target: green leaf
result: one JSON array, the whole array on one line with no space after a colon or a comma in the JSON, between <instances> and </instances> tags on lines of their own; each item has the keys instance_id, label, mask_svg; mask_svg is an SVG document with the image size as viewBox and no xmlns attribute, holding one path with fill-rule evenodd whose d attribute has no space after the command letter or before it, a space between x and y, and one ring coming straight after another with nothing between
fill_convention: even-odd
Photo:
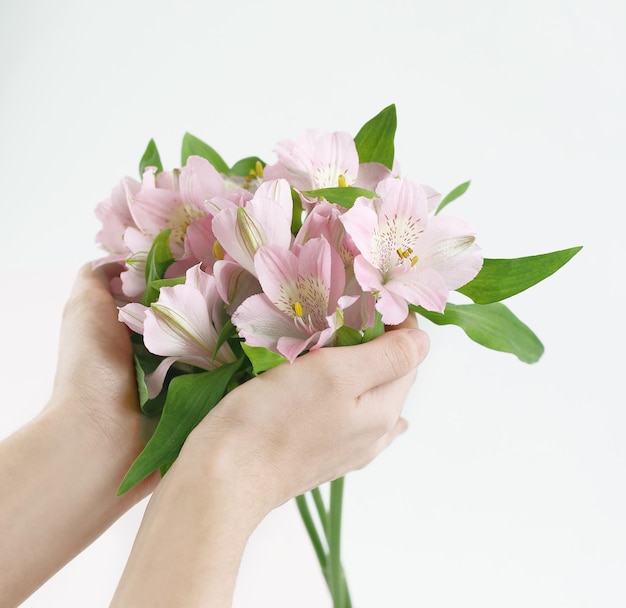
<instances>
[{"instance_id":1,"label":"green leaf","mask_svg":"<svg viewBox=\"0 0 626 608\"><path fill-rule=\"evenodd\" d=\"M535 334L510 311L504 304L494 303L482 305L476 304L457 305L448 303L443 313L432 312L410 304L410 308L438 325L452 324L461 327L472 340L490 349L514 354L524 363L534 363L540 358L544 351L544 347Z\"/></svg>"},{"instance_id":2,"label":"green leaf","mask_svg":"<svg viewBox=\"0 0 626 608\"><path fill-rule=\"evenodd\" d=\"M500 301L521 292L538 283L553 274L570 260L583 247L576 247L533 256L509 259L485 259L481 271L473 280L457 290L471 299L478 304L486 304Z\"/></svg>"},{"instance_id":3,"label":"green leaf","mask_svg":"<svg viewBox=\"0 0 626 608\"><path fill-rule=\"evenodd\" d=\"M258 157L254 156L252 157L247 157L236 162L228 172L231 175L241 177L248 177L251 171L254 171L256 175L256 168L257 162L260 162L263 167L265 167L265 163Z\"/></svg>"},{"instance_id":4,"label":"green leaf","mask_svg":"<svg viewBox=\"0 0 626 608\"><path fill-rule=\"evenodd\" d=\"M163 383L163 388L157 396L151 399L148 390L145 380L146 375L153 373L164 358L154 355L142 347L140 353L138 348L134 354L134 358L136 377L139 396L139 402L142 413L148 416L153 416L160 413L164 406L169 384L173 378L185 373L173 366L168 370Z\"/></svg>"},{"instance_id":5,"label":"green leaf","mask_svg":"<svg viewBox=\"0 0 626 608\"><path fill-rule=\"evenodd\" d=\"M147 387L145 381L146 370L144 368L138 356L139 355L134 354L134 359L136 379L139 397L139 403L143 410L143 405L149 400L149 396Z\"/></svg>"},{"instance_id":6,"label":"green leaf","mask_svg":"<svg viewBox=\"0 0 626 608\"><path fill-rule=\"evenodd\" d=\"M350 327L344 325L339 328L336 333L336 346L349 346L359 344L362 342L363 337L360 331Z\"/></svg>"},{"instance_id":7,"label":"green leaf","mask_svg":"<svg viewBox=\"0 0 626 608\"><path fill-rule=\"evenodd\" d=\"M363 196L371 199L376 196L375 192L361 188L348 186L348 187L325 188L321 189L306 191L302 191L302 194L311 198L324 198L329 202L337 204L346 208L351 208L358 197Z\"/></svg>"},{"instance_id":8,"label":"green leaf","mask_svg":"<svg viewBox=\"0 0 626 608\"><path fill-rule=\"evenodd\" d=\"M385 327L382 321L382 317L381 312L375 311L375 321L373 326L364 330L363 334L363 338L362 342L368 342L374 339L385 332Z\"/></svg>"},{"instance_id":9,"label":"green leaf","mask_svg":"<svg viewBox=\"0 0 626 608\"><path fill-rule=\"evenodd\" d=\"M153 286L153 282L162 280L167 269L174 261L169 244L170 229L165 229L155 239L147 256L145 273L147 286L142 298L142 304L148 306L158 299L159 288Z\"/></svg>"},{"instance_id":10,"label":"green leaf","mask_svg":"<svg viewBox=\"0 0 626 608\"><path fill-rule=\"evenodd\" d=\"M435 214L436 215L447 205L461 196L466 192L472 182L468 181L461 184L456 187L443 198L436 209Z\"/></svg>"},{"instance_id":11,"label":"green leaf","mask_svg":"<svg viewBox=\"0 0 626 608\"><path fill-rule=\"evenodd\" d=\"M194 155L199 156L209 161L219 173L225 174L229 174L229 167L218 153L214 149L204 142L189 133L185 133L183 139L181 157L181 165L185 165L189 156Z\"/></svg>"},{"instance_id":12,"label":"green leaf","mask_svg":"<svg viewBox=\"0 0 626 608\"><path fill-rule=\"evenodd\" d=\"M394 103L384 109L377 115L366 123L360 130L354 139L358 154L360 163L373 162L377 162L382 164L391 170L393 166L395 152L394 141L397 123L396 109Z\"/></svg>"},{"instance_id":13,"label":"green leaf","mask_svg":"<svg viewBox=\"0 0 626 608\"><path fill-rule=\"evenodd\" d=\"M140 176L142 176L146 167L156 167L158 172L162 172L163 169L160 157L156 144L152 138L147 146L145 151L140 161L139 168Z\"/></svg>"},{"instance_id":14,"label":"green leaf","mask_svg":"<svg viewBox=\"0 0 626 608\"><path fill-rule=\"evenodd\" d=\"M293 205L292 214L291 231L293 235L297 235L299 231L302 226L303 220L303 211L302 200L299 193L295 189L291 188L291 193Z\"/></svg>"},{"instance_id":15,"label":"green leaf","mask_svg":"<svg viewBox=\"0 0 626 608\"><path fill-rule=\"evenodd\" d=\"M207 414L223 397L229 382L242 363L241 360L207 372L178 376L171 381L162 415L157 428L145 447L130 468L123 480L117 494L122 495L154 471L174 461L189 434Z\"/></svg>"},{"instance_id":16,"label":"green leaf","mask_svg":"<svg viewBox=\"0 0 626 608\"><path fill-rule=\"evenodd\" d=\"M176 285L184 284L187 277L183 276L181 277L176 277L165 279L157 279L150 282L150 287L154 289L159 290L163 287L172 287Z\"/></svg>"},{"instance_id":17,"label":"green leaf","mask_svg":"<svg viewBox=\"0 0 626 608\"><path fill-rule=\"evenodd\" d=\"M217 353L223 344L233 336L237 335L236 330L230 318L229 318L220 332L214 351L213 356L216 357Z\"/></svg>"},{"instance_id":18,"label":"green leaf","mask_svg":"<svg viewBox=\"0 0 626 608\"><path fill-rule=\"evenodd\" d=\"M262 347L255 347L242 343L241 345L245 353L252 365L254 374L258 375L263 372L273 368L287 361L286 357Z\"/></svg>"}]
</instances>

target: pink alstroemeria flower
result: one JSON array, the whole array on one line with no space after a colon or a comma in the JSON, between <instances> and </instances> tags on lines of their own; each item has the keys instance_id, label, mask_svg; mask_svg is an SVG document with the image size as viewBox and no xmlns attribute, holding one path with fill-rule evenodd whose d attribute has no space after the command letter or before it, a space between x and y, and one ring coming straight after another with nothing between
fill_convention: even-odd
<instances>
[{"instance_id":1,"label":"pink alstroemeria flower","mask_svg":"<svg viewBox=\"0 0 626 608\"><path fill-rule=\"evenodd\" d=\"M346 285L343 293L352 298L352 304L348 304L348 298L345 299L344 321L346 325L359 330L370 327L374 324L374 298L370 292L364 292L356 280L353 266L354 258L360 253L347 233L341 219L346 210L342 207L323 201L315 205L307 216L295 239L295 245L300 246L313 238L324 237L334 250L338 252L344 264L346 275Z\"/></svg>"},{"instance_id":2,"label":"pink alstroemeria flower","mask_svg":"<svg viewBox=\"0 0 626 608\"><path fill-rule=\"evenodd\" d=\"M343 322L342 297L345 281L344 266L338 253L333 250L324 238L310 240L294 252L272 244L260 248L255 257L256 270L264 293L248 297L233 315L232 321L248 345L260 346L281 354L291 362L306 349L314 350L326 345Z\"/></svg>"},{"instance_id":3,"label":"pink alstroemeria flower","mask_svg":"<svg viewBox=\"0 0 626 608\"><path fill-rule=\"evenodd\" d=\"M168 173L164 172L156 174L154 168L145 169L141 190L132 197L130 208L134 221L141 232L154 238L163 230L171 229L170 244L174 258L179 259L184 254L184 240L188 226L196 219L204 217L207 212L206 206L211 197L223 196L225 189L224 180L211 164L201 157L190 156L182 169Z\"/></svg>"},{"instance_id":4,"label":"pink alstroemeria flower","mask_svg":"<svg viewBox=\"0 0 626 608\"><path fill-rule=\"evenodd\" d=\"M254 255L262 245L275 244L287 249L290 247L292 238L291 231L291 223L293 206L290 187L285 179L264 182L257 190L253 198L240 207L234 205L222 209L213 220L213 232L220 246L230 257L255 277Z\"/></svg>"},{"instance_id":5,"label":"pink alstroemeria flower","mask_svg":"<svg viewBox=\"0 0 626 608\"><path fill-rule=\"evenodd\" d=\"M328 132L316 129L307 129L294 140L281 140L275 149L278 159L276 164L264 167L264 179L286 178L296 190L302 191L349 186L354 186L374 190L379 181L399 173L399 167L395 164L392 172L382 164L376 162L360 163L356 145L352 136L346 132ZM304 199L305 208L312 202Z\"/></svg>"},{"instance_id":6,"label":"pink alstroemeria flower","mask_svg":"<svg viewBox=\"0 0 626 608\"><path fill-rule=\"evenodd\" d=\"M102 227L96 236L96 242L109 252L108 256L98 261L96 265L99 265L115 261L124 261L129 252L128 247L124 240L124 235L127 228L136 226L129 208L129 200L140 190L141 184L132 178L124 178L112 191L110 197L99 203L95 211L97 217L102 223Z\"/></svg>"},{"instance_id":7,"label":"pink alstroemeria flower","mask_svg":"<svg viewBox=\"0 0 626 608\"><path fill-rule=\"evenodd\" d=\"M212 370L227 363L234 362L236 358L228 344L224 344L215 352L219 335L225 321L223 303L217 294L214 277L202 271L199 264L186 271L186 283L169 287L162 287L157 301L148 308L136 303L129 304L120 309L119 318L134 331L143 334L145 347L154 354L165 357L155 372L145 379L151 397L156 396L160 390L167 371L174 362L178 361L208 370Z\"/></svg>"},{"instance_id":8,"label":"pink alstroemeria flower","mask_svg":"<svg viewBox=\"0 0 626 608\"><path fill-rule=\"evenodd\" d=\"M264 170L265 179L285 178L298 190L309 190L350 185L355 183L359 170L358 154L352 136L344 132L326 132L315 129L310 129L303 132L295 141L285 140L279 142L275 150L279 161L271 166L266 166Z\"/></svg>"},{"instance_id":9,"label":"pink alstroemeria flower","mask_svg":"<svg viewBox=\"0 0 626 608\"><path fill-rule=\"evenodd\" d=\"M378 184L376 199L372 200L361 197L341 218L347 232L352 238L360 253L354 260L355 276L363 290L372 292L377 298L376 305L384 323L392 325L401 323L408 315L408 302L440 313L444 309L450 291L464 285L476 275L482 266L482 255L469 226L460 219L443 216L428 217L429 203L425 189L410 180L389 178Z\"/></svg>"}]
</instances>

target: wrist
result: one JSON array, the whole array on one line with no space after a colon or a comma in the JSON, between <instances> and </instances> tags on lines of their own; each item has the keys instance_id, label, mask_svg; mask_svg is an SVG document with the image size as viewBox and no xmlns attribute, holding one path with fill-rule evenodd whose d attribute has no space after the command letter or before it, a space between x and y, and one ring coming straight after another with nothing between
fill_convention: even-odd
<instances>
[{"instance_id":1,"label":"wrist","mask_svg":"<svg viewBox=\"0 0 626 608\"><path fill-rule=\"evenodd\" d=\"M213 492L212 501L218 496L242 520L241 524L251 532L267 514L284 501L279 499L274 476L267 473L274 468L267 460L263 450L259 448L259 442L241 432L216 436L207 435L201 426L192 432L185 443L176 461L167 475L171 473L181 478L181 483L198 486L209 492Z\"/></svg>"},{"instance_id":2,"label":"wrist","mask_svg":"<svg viewBox=\"0 0 626 608\"><path fill-rule=\"evenodd\" d=\"M108 412L110 404L97 404L95 400L88 403L72 395L70 390L60 396L56 390L48 404L36 419L37 423L56 430L59 440L65 444L83 468L94 472L91 487L94 491L99 488L101 506L109 504L121 514L148 494L154 486L156 479L155 474L121 497L117 497L117 490L124 476L143 448L148 437L141 436L148 434L142 425L151 423L137 411L113 415Z\"/></svg>"}]
</instances>

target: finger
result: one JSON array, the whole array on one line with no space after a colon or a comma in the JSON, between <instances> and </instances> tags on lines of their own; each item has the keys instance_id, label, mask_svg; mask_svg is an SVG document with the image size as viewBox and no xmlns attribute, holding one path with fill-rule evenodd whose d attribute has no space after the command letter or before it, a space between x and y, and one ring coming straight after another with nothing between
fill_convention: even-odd
<instances>
[{"instance_id":1,"label":"finger","mask_svg":"<svg viewBox=\"0 0 626 608\"><path fill-rule=\"evenodd\" d=\"M415 313L410 312L404 321L397 325L385 325L385 331L391 331L399 329L409 329L418 327L417 317Z\"/></svg>"},{"instance_id":2,"label":"finger","mask_svg":"<svg viewBox=\"0 0 626 608\"><path fill-rule=\"evenodd\" d=\"M386 431L393 426L401 414L416 378L417 372L413 370L403 377L381 386L374 387L360 396L358 402L359 414L367 418L372 425Z\"/></svg>"},{"instance_id":3,"label":"finger","mask_svg":"<svg viewBox=\"0 0 626 608\"><path fill-rule=\"evenodd\" d=\"M373 460L402 434L407 430L408 426L407 420L403 418L399 418L390 430L379 438L371 447L370 451L366 454L361 462L357 466L357 468L362 468L369 464Z\"/></svg>"},{"instance_id":4,"label":"finger","mask_svg":"<svg viewBox=\"0 0 626 608\"><path fill-rule=\"evenodd\" d=\"M414 328L406 328L387 332L372 341L359 345L347 347L338 347L329 349L329 354L338 369L355 383L359 395L377 386L383 385L405 376L417 368L428 352L429 346L429 340L427 334L421 330Z\"/></svg>"}]
</instances>

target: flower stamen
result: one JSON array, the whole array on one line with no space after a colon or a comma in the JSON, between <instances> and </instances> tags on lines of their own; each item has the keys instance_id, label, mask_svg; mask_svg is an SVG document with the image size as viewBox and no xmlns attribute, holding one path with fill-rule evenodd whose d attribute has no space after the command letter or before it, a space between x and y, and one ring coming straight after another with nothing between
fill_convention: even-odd
<instances>
[{"instance_id":1,"label":"flower stamen","mask_svg":"<svg viewBox=\"0 0 626 608\"><path fill-rule=\"evenodd\" d=\"M216 240L214 244L213 245L213 254L215 259L218 260L223 260L224 258L224 251L220 243Z\"/></svg>"}]
</instances>

